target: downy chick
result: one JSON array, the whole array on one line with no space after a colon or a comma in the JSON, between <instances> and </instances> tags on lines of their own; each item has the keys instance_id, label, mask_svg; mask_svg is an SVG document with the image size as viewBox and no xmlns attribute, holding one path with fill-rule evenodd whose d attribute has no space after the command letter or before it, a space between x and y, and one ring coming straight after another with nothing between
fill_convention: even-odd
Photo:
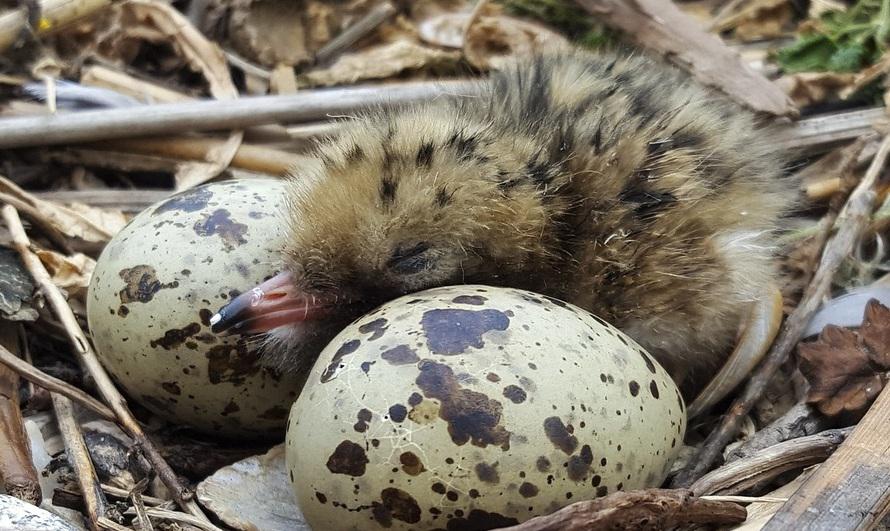
<instances>
[{"instance_id":1,"label":"downy chick","mask_svg":"<svg viewBox=\"0 0 890 531\"><path fill-rule=\"evenodd\" d=\"M781 180L782 166L765 130L756 130L753 115L723 97L704 89L673 68L642 57L576 52L522 59L481 82L479 95L444 97L428 103L364 113L347 125L340 137L320 144L308 163L296 169L288 184L287 243L282 251L283 273L232 302L215 317L216 331L271 332L267 359L284 368L312 361L318 349L345 324L380 303L414 291L447 284L472 283L523 288L571 302L616 325L647 349L675 376L713 371L730 351L748 305L776 275L771 256L777 220L789 206L794 188ZM295 345L289 330L320 322L315 342Z\"/></svg>"}]
</instances>

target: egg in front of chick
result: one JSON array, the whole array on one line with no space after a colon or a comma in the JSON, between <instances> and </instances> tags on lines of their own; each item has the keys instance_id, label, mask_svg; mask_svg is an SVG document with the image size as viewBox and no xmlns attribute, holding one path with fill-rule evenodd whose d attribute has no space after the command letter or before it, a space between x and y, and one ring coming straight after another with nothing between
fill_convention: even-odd
<instances>
[{"instance_id":1,"label":"egg in front of chick","mask_svg":"<svg viewBox=\"0 0 890 531\"><path fill-rule=\"evenodd\" d=\"M167 420L191 426L207 433L250 438L283 433L289 405L298 396L305 374L283 374L260 365L259 344L240 337L222 337L211 332L210 319L217 309L238 294L239 289L259 283L276 272L278 251L284 239L283 228L275 221L283 203L283 182L273 180L249 179L208 184L177 194L141 212L106 246L97 262L88 293L87 313L90 330L100 361L130 398Z\"/></svg>"},{"instance_id":2,"label":"egg in front of chick","mask_svg":"<svg viewBox=\"0 0 890 531\"><path fill-rule=\"evenodd\" d=\"M471 285L431 289L392 301L349 325L323 351L289 417L286 453L288 468L299 506L314 529L491 529L515 524L577 501L625 490L660 486L681 446L686 424L685 406L676 385L658 363L630 338L600 319L572 305L527 291Z\"/></svg>"}]
</instances>

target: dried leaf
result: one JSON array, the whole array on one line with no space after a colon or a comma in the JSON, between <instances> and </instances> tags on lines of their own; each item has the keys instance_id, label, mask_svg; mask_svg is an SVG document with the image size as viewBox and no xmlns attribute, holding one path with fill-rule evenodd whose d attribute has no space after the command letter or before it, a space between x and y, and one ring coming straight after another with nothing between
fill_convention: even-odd
<instances>
[{"instance_id":1,"label":"dried leaf","mask_svg":"<svg viewBox=\"0 0 890 531\"><path fill-rule=\"evenodd\" d=\"M374 6L377 2L370 0L333 1L329 0L238 0L225 2L218 0L231 13L228 17L228 37L233 48L242 56L270 69L279 65L294 66L307 65L313 61L316 51Z\"/></svg>"},{"instance_id":2,"label":"dried leaf","mask_svg":"<svg viewBox=\"0 0 890 531\"><path fill-rule=\"evenodd\" d=\"M64 206L54 202L38 199L23 190L6 178L0 176L0 193L6 194L19 200L36 210L37 214L43 217L44 221L66 236L77 238L87 242L106 242L125 225L126 219L121 211L105 210L85 205Z\"/></svg>"},{"instance_id":3,"label":"dried leaf","mask_svg":"<svg viewBox=\"0 0 890 531\"><path fill-rule=\"evenodd\" d=\"M80 203L67 203L67 208L71 211L77 214L97 227L101 227L106 232L113 235L120 231L126 224L128 220L125 214L120 210L103 209Z\"/></svg>"},{"instance_id":4,"label":"dried leaf","mask_svg":"<svg viewBox=\"0 0 890 531\"><path fill-rule=\"evenodd\" d=\"M210 41L202 34L178 11L170 5L156 0L130 0L123 6L128 9L134 18L162 33L168 41L174 44L195 70L201 72L208 82L211 94L218 99L235 99L239 94L234 84L223 52L216 43ZM186 170L176 174L177 190L182 190L203 183L219 174L229 166L243 139L243 131L232 131L224 144L208 152L206 164L193 163L188 165Z\"/></svg>"},{"instance_id":5,"label":"dried leaf","mask_svg":"<svg viewBox=\"0 0 890 531\"><path fill-rule=\"evenodd\" d=\"M406 40L398 40L391 43L376 46L357 52L343 55L328 68L311 71L299 77L298 81L301 86L326 86L355 83L363 80L388 78L403 72L429 68L442 68L455 69L461 56L456 52L442 51Z\"/></svg>"},{"instance_id":6,"label":"dried leaf","mask_svg":"<svg viewBox=\"0 0 890 531\"><path fill-rule=\"evenodd\" d=\"M818 72L806 72L786 75L775 81L794 102L799 107L805 107L832 100L840 99L840 95L848 89L854 83L855 75L848 73Z\"/></svg>"},{"instance_id":7,"label":"dried leaf","mask_svg":"<svg viewBox=\"0 0 890 531\"><path fill-rule=\"evenodd\" d=\"M90 279L96 263L93 259L81 253L68 256L53 251L37 249L36 253L49 273L55 285L68 292L70 296L79 298L84 295L89 285Z\"/></svg>"},{"instance_id":8,"label":"dried leaf","mask_svg":"<svg viewBox=\"0 0 890 531\"><path fill-rule=\"evenodd\" d=\"M505 16L499 17L482 17L476 21L467 33L464 51L467 60L476 67L484 70L496 67L511 56L525 56L536 53L570 48L569 40L541 25Z\"/></svg>"},{"instance_id":9,"label":"dried leaf","mask_svg":"<svg viewBox=\"0 0 890 531\"><path fill-rule=\"evenodd\" d=\"M463 47L464 35L465 26L470 17L470 13L446 13L423 20L418 26L418 35L424 42L441 47L459 49Z\"/></svg>"},{"instance_id":10,"label":"dried leaf","mask_svg":"<svg viewBox=\"0 0 890 531\"><path fill-rule=\"evenodd\" d=\"M815 405L824 414L832 416L845 412L857 414L863 412L882 390L890 374L890 310L873 299L866 307L863 325L857 332L828 324L824 329L816 342L799 344L800 369L810 384L807 401Z\"/></svg>"},{"instance_id":11,"label":"dried leaf","mask_svg":"<svg viewBox=\"0 0 890 531\"><path fill-rule=\"evenodd\" d=\"M229 19L229 32L231 41L238 53L267 67L272 67L278 64L293 66L310 63L314 55L307 45L307 25L304 21L305 6L301 2L289 1L232 1L232 13ZM316 10L313 14L315 29L327 28L327 19Z\"/></svg>"},{"instance_id":12,"label":"dried leaf","mask_svg":"<svg viewBox=\"0 0 890 531\"><path fill-rule=\"evenodd\" d=\"M890 370L890 309L876 301L872 300L866 305L862 327L858 331L863 344L867 349L871 363L879 367Z\"/></svg>"},{"instance_id":13,"label":"dried leaf","mask_svg":"<svg viewBox=\"0 0 890 531\"><path fill-rule=\"evenodd\" d=\"M755 0L735 15L726 18L715 28L724 31L733 29L735 37L744 42L775 38L783 35L791 24L793 13L792 6L788 0Z\"/></svg>"}]
</instances>

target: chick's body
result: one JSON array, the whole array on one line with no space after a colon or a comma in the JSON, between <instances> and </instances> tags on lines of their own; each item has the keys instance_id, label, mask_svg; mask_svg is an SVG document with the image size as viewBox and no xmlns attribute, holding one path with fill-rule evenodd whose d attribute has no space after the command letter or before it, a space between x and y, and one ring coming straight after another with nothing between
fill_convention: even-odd
<instances>
[{"instance_id":1,"label":"chick's body","mask_svg":"<svg viewBox=\"0 0 890 531\"><path fill-rule=\"evenodd\" d=\"M372 304L427 287L468 282L524 288L571 302L620 327L675 373L715 367L730 349L747 306L772 279L771 246L776 220L788 205L792 189L780 180L781 165L750 114L720 96L705 90L671 68L644 58L576 53L525 59L492 75L474 96L442 97L430 103L370 113L356 118L339 137L320 145L310 162L297 169L289 187L292 221L284 260L298 288L310 293L336 293Z\"/></svg>"}]
</instances>

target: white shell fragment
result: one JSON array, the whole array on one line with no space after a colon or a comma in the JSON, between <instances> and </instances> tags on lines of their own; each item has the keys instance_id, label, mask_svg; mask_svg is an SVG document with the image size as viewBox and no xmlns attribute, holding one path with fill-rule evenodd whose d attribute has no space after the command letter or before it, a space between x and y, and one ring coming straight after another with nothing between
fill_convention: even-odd
<instances>
[{"instance_id":1,"label":"white shell fragment","mask_svg":"<svg viewBox=\"0 0 890 531\"><path fill-rule=\"evenodd\" d=\"M287 442L287 460L298 503L313 529L491 529L511 525L575 502L621 490L660 486L682 443L686 423L685 406L672 379L641 347L609 324L570 304L526 291L482 286L456 286L429 290L392 301L348 326L322 353L290 415Z\"/></svg>"},{"instance_id":2,"label":"white shell fragment","mask_svg":"<svg viewBox=\"0 0 890 531\"><path fill-rule=\"evenodd\" d=\"M251 179L208 184L183 192L143 211L109 242L98 261L90 285L87 311L92 337L103 365L134 400L166 419L222 435L256 437L283 432L289 405L300 391L303 376L284 375L260 366L258 348L239 337L222 337L210 331L210 317L240 291L256 285L276 272L277 258L284 237L279 214L284 198L282 181Z\"/></svg>"},{"instance_id":3,"label":"white shell fragment","mask_svg":"<svg viewBox=\"0 0 890 531\"><path fill-rule=\"evenodd\" d=\"M69 523L60 517L45 510L8 495L0 494L0 530L56 531L79 531L79 528Z\"/></svg>"},{"instance_id":4,"label":"white shell fragment","mask_svg":"<svg viewBox=\"0 0 890 531\"><path fill-rule=\"evenodd\" d=\"M287 478L287 471L285 466L284 445L277 445L263 455L253 456L222 468L199 484L196 491L199 502L227 525L235 529L247 531L257 530L270 531L311 531L295 502Z\"/></svg>"}]
</instances>

